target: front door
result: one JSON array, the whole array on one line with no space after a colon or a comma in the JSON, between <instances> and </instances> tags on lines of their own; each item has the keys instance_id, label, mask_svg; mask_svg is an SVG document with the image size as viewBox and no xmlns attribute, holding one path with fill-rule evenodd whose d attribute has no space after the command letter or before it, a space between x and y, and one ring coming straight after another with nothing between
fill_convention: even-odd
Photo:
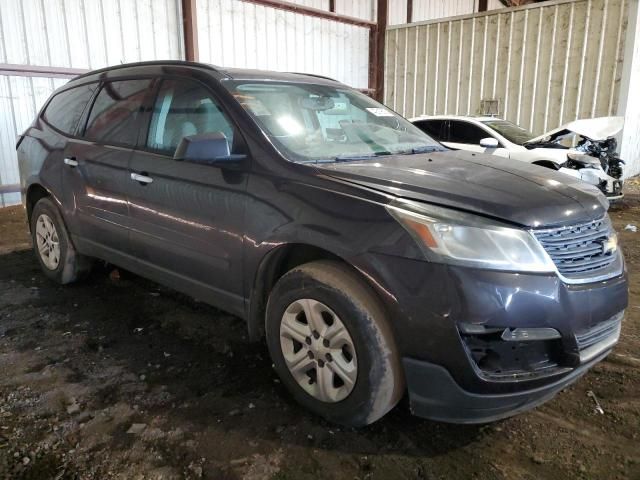
<instances>
[{"instance_id":1,"label":"front door","mask_svg":"<svg viewBox=\"0 0 640 480\"><path fill-rule=\"evenodd\" d=\"M242 291L242 254L245 195L248 173L247 169L227 170L216 166L174 160L173 155L181 139L186 136L212 132L221 132L226 136L232 153L240 153L244 144L233 124L209 89L196 81L184 79L163 79L160 84L150 117L150 122L143 148L136 150L131 157L128 193L131 223L131 243L134 254L147 266L149 275L174 286L204 300L224 305L231 311L242 315L244 307Z\"/></svg>"},{"instance_id":2,"label":"front door","mask_svg":"<svg viewBox=\"0 0 640 480\"><path fill-rule=\"evenodd\" d=\"M80 129L81 137L68 140L64 155L64 169L63 180L65 195L69 196L67 205L73 205L69 220L71 229L81 250L105 256L105 251L127 252L129 217L126 190L128 186L128 163L137 139L144 99L148 94L151 83L148 79L129 80L103 83L89 111L86 127Z\"/></svg>"}]
</instances>

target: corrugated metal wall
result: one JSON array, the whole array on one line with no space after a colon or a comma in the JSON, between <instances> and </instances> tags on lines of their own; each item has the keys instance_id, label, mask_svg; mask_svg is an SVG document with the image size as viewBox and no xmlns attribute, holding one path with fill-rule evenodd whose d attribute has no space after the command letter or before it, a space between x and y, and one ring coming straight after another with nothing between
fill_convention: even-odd
<instances>
[{"instance_id":1,"label":"corrugated metal wall","mask_svg":"<svg viewBox=\"0 0 640 480\"><path fill-rule=\"evenodd\" d=\"M371 21L375 21L376 1L374 0L335 0L335 13ZM327 11L329 11L329 0L294 0L289 2Z\"/></svg>"},{"instance_id":2,"label":"corrugated metal wall","mask_svg":"<svg viewBox=\"0 0 640 480\"><path fill-rule=\"evenodd\" d=\"M372 21L375 21L377 4L374 0L336 0L335 5L336 13Z\"/></svg>"},{"instance_id":3,"label":"corrugated metal wall","mask_svg":"<svg viewBox=\"0 0 640 480\"><path fill-rule=\"evenodd\" d=\"M478 11L478 0L413 0L412 22L416 22L432 20L470 14ZM389 0L389 6L388 25L405 24L407 19L407 0ZM491 10L505 8L503 4L498 0L488 0L487 5L487 10Z\"/></svg>"},{"instance_id":4,"label":"corrugated metal wall","mask_svg":"<svg viewBox=\"0 0 640 480\"><path fill-rule=\"evenodd\" d=\"M121 63L160 58L182 59L183 51L181 43L180 0L0 0L0 62L8 63L83 68L96 68Z\"/></svg>"},{"instance_id":5,"label":"corrugated metal wall","mask_svg":"<svg viewBox=\"0 0 640 480\"><path fill-rule=\"evenodd\" d=\"M198 0L197 4L199 53L201 61L229 67L241 67L314 73L326 75L358 88L368 88L368 67L369 29L303 15L236 0Z\"/></svg>"},{"instance_id":6,"label":"corrugated metal wall","mask_svg":"<svg viewBox=\"0 0 640 480\"><path fill-rule=\"evenodd\" d=\"M325 10L329 10L329 0L294 0L289 2L292 3L304 6L309 7Z\"/></svg>"},{"instance_id":7,"label":"corrugated metal wall","mask_svg":"<svg viewBox=\"0 0 640 480\"><path fill-rule=\"evenodd\" d=\"M93 69L115 64L160 58L167 59L183 59L183 51L180 18L180 0L0 0L0 63ZM0 75L0 185L11 185L19 182L15 148L16 136L30 124L38 110L54 89L67 82L65 78L6 76ZM0 194L0 206L20 202L18 193Z\"/></svg>"},{"instance_id":8,"label":"corrugated metal wall","mask_svg":"<svg viewBox=\"0 0 640 480\"><path fill-rule=\"evenodd\" d=\"M388 25L393 25L402 24L406 23L407 17L407 4L406 0L389 0L388 7Z\"/></svg>"},{"instance_id":9,"label":"corrugated metal wall","mask_svg":"<svg viewBox=\"0 0 640 480\"><path fill-rule=\"evenodd\" d=\"M0 185L13 185L19 183L19 176L18 167L15 155L15 145L18 132L22 132L29 126L40 107L46 100L54 89L66 83L67 79L55 78L42 78L7 76L0 76ZM0 195L0 207L20 203L20 193L6 193Z\"/></svg>"},{"instance_id":10,"label":"corrugated metal wall","mask_svg":"<svg viewBox=\"0 0 640 480\"><path fill-rule=\"evenodd\" d=\"M625 47L623 71L623 78L620 88L621 92L619 104L619 111L625 115L625 123L621 138L620 155L626 162L625 173L627 177L640 174L640 87L640 40L640 6L637 0L629 3L628 14L628 26L625 41Z\"/></svg>"},{"instance_id":11,"label":"corrugated metal wall","mask_svg":"<svg viewBox=\"0 0 640 480\"><path fill-rule=\"evenodd\" d=\"M423 21L473 13L477 11L477 0L414 0L413 7L413 21Z\"/></svg>"},{"instance_id":12,"label":"corrugated metal wall","mask_svg":"<svg viewBox=\"0 0 640 480\"><path fill-rule=\"evenodd\" d=\"M500 103L500 115L536 133L541 133L573 119L616 114L628 0L558 0L515 9L507 9L450 20L390 28L386 38L385 102L407 117L423 114L478 114L482 99L497 99Z\"/></svg>"}]
</instances>

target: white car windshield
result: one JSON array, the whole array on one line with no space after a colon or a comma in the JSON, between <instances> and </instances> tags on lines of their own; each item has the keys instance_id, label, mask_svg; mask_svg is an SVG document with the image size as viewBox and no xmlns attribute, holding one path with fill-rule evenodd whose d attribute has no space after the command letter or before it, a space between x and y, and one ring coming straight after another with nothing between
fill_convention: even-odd
<instances>
[{"instance_id":1,"label":"white car windshield","mask_svg":"<svg viewBox=\"0 0 640 480\"><path fill-rule=\"evenodd\" d=\"M511 142L520 145L521 145L535 137L533 134L527 130L511 122L503 120L490 120L481 122L490 128L496 131L505 138Z\"/></svg>"},{"instance_id":2,"label":"white car windshield","mask_svg":"<svg viewBox=\"0 0 640 480\"><path fill-rule=\"evenodd\" d=\"M446 149L408 121L367 96L352 89L313 84L281 82L241 82L223 81L225 85L248 113L255 119L262 130L281 151L291 160L299 162L342 161L356 160L382 155L420 153Z\"/></svg>"}]
</instances>

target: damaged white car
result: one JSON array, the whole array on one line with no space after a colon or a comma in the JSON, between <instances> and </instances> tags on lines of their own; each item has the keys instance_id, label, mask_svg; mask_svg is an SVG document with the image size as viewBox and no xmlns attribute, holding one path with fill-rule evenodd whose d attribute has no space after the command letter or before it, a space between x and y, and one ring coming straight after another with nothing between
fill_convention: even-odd
<instances>
[{"instance_id":1,"label":"damaged white car","mask_svg":"<svg viewBox=\"0 0 640 480\"><path fill-rule=\"evenodd\" d=\"M622 199L623 173L623 161L616 155L617 142L614 137L623 129L624 117L603 117L591 119L576 120L537 137L523 128L511 122L493 117L437 116L422 116L411 119L412 123L449 148L467 150L497 155L531 163L554 169L580 179L597 187L612 201Z\"/></svg>"}]
</instances>

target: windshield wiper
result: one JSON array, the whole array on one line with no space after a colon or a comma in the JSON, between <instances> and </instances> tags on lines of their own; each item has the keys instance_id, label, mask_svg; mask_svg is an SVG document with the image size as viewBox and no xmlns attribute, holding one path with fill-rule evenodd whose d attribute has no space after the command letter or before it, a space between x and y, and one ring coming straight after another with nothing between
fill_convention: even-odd
<instances>
[{"instance_id":1,"label":"windshield wiper","mask_svg":"<svg viewBox=\"0 0 640 480\"><path fill-rule=\"evenodd\" d=\"M387 155L391 155L391 152L387 151L378 151L380 152L375 152L371 154L344 155L335 156L333 160L337 162L343 162L363 160L371 159L380 156Z\"/></svg>"},{"instance_id":2,"label":"windshield wiper","mask_svg":"<svg viewBox=\"0 0 640 480\"><path fill-rule=\"evenodd\" d=\"M425 146L414 148L410 150L403 152L400 153L402 154L415 154L430 153L436 151L445 151L446 149L440 146L435 145L433 146Z\"/></svg>"}]
</instances>

